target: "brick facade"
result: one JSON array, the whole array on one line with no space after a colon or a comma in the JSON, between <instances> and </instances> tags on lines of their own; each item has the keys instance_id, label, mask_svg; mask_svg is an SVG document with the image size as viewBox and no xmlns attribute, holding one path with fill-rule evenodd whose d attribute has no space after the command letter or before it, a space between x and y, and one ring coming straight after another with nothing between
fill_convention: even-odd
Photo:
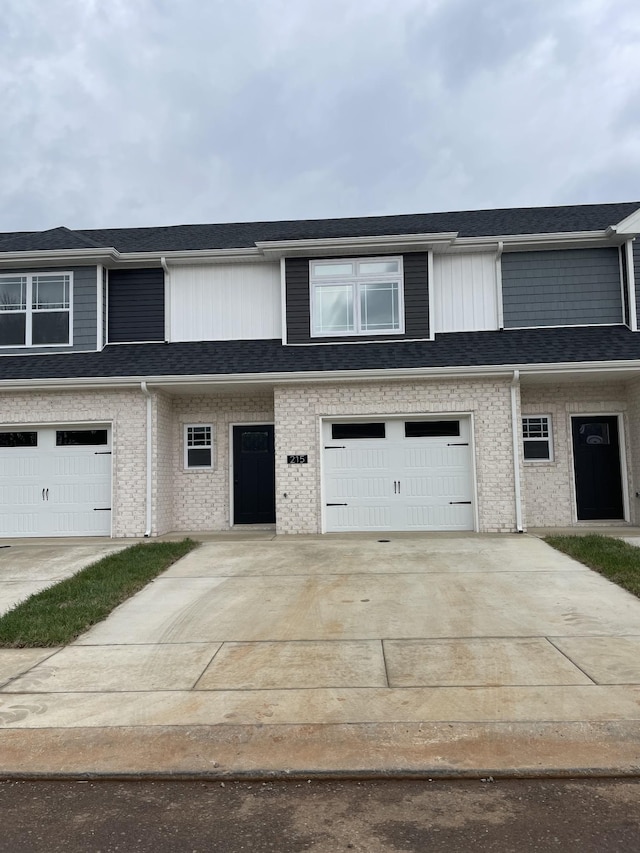
<instances>
[{"instance_id":1,"label":"brick facade","mask_svg":"<svg viewBox=\"0 0 640 853\"><path fill-rule=\"evenodd\" d=\"M320 418L328 416L458 413L472 413L474 427L479 530L483 532L506 532L515 530L515 498L512 441L510 385L507 380L482 380L394 382L367 382L344 384L290 385L276 387L274 393L276 450L277 533L319 533L321 528ZM308 465L287 466L286 454L308 454Z\"/></svg>"},{"instance_id":2,"label":"brick facade","mask_svg":"<svg viewBox=\"0 0 640 853\"><path fill-rule=\"evenodd\" d=\"M529 462L524 465L524 489L527 507L527 524L531 527L562 527L576 524L575 493L571 443L571 414L622 414L624 427L621 437L621 448L637 448L640 435L629 436L628 398L634 413L640 414L640 385L636 383L630 387L638 389L631 392L624 383L599 383L587 384L573 382L554 385L526 385L521 388L521 406L523 415L546 414L552 417L554 459L550 462ZM637 452L626 454L626 466L623 465L623 491L627 492L627 484L633 481L632 470L640 470ZM631 501L631 520L635 521L635 504ZM631 421L637 424L637 416Z\"/></svg>"}]
</instances>

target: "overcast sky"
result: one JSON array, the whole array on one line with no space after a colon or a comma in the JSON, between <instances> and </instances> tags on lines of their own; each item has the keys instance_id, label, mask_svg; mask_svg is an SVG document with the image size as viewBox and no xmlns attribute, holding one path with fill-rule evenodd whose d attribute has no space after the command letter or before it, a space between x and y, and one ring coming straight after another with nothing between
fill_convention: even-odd
<instances>
[{"instance_id":1,"label":"overcast sky","mask_svg":"<svg viewBox=\"0 0 640 853\"><path fill-rule=\"evenodd\" d=\"M73 228L364 215L640 199L640 2L633 0L107 0L2 0L0 23L0 230L37 230L63 225Z\"/></svg>"}]
</instances>

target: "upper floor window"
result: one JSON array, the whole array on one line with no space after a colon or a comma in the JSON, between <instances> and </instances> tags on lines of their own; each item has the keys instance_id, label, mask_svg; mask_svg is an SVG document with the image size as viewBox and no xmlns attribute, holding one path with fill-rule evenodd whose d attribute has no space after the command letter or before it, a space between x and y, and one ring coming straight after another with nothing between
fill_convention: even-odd
<instances>
[{"instance_id":1,"label":"upper floor window","mask_svg":"<svg viewBox=\"0 0 640 853\"><path fill-rule=\"evenodd\" d=\"M387 333L402 333L404 329L403 288L403 270L401 257L348 259L310 261L311 315L311 336L340 336L371 335Z\"/></svg>"},{"instance_id":2,"label":"upper floor window","mask_svg":"<svg viewBox=\"0 0 640 853\"><path fill-rule=\"evenodd\" d=\"M45 273L43 274L17 274L0 276L0 346L10 347L60 345L67 345L71 343L71 323L72 273Z\"/></svg>"}]
</instances>

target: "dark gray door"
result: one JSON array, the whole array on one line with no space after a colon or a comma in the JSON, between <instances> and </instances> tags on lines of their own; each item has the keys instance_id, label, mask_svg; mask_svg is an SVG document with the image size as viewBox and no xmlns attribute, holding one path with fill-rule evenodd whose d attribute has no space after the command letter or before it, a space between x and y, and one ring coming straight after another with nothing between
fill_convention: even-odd
<instances>
[{"instance_id":1,"label":"dark gray door","mask_svg":"<svg viewBox=\"0 0 640 853\"><path fill-rule=\"evenodd\" d=\"M618 418L614 416L581 416L572 418L572 424L577 513L578 520L590 520L623 519L624 515L618 427Z\"/></svg>"},{"instance_id":2,"label":"dark gray door","mask_svg":"<svg viewBox=\"0 0 640 853\"><path fill-rule=\"evenodd\" d=\"M234 496L234 524L275 523L275 474L274 429L273 425L233 426Z\"/></svg>"}]
</instances>

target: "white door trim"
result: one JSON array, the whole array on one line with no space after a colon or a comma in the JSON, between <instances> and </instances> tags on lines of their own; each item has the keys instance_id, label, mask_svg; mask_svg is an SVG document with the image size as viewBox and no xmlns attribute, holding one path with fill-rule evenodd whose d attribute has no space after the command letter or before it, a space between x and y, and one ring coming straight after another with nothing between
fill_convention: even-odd
<instances>
[{"instance_id":1,"label":"white door trim","mask_svg":"<svg viewBox=\"0 0 640 853\"><path fill-rule=\"evenodd\" d=\"M573 444L573 418L582 417L613 417L617 418L619 450L619 458L621 473L622 496L623 502L623 521L630 522L629 482L625 432L624 412L617 411L603 411L597 412L587 411L585 412L569 412L568 435L570 466L570 479L572 503L572 513L574 523L584 525L593 524L593 521L579 520L577 514L577 499L575 479L575 464ZM601 523L596 519L594 523ZM615 518L610 522L615 523ZM603 518L603 522L608 521Z\"/></svg>"}]
</instances>

